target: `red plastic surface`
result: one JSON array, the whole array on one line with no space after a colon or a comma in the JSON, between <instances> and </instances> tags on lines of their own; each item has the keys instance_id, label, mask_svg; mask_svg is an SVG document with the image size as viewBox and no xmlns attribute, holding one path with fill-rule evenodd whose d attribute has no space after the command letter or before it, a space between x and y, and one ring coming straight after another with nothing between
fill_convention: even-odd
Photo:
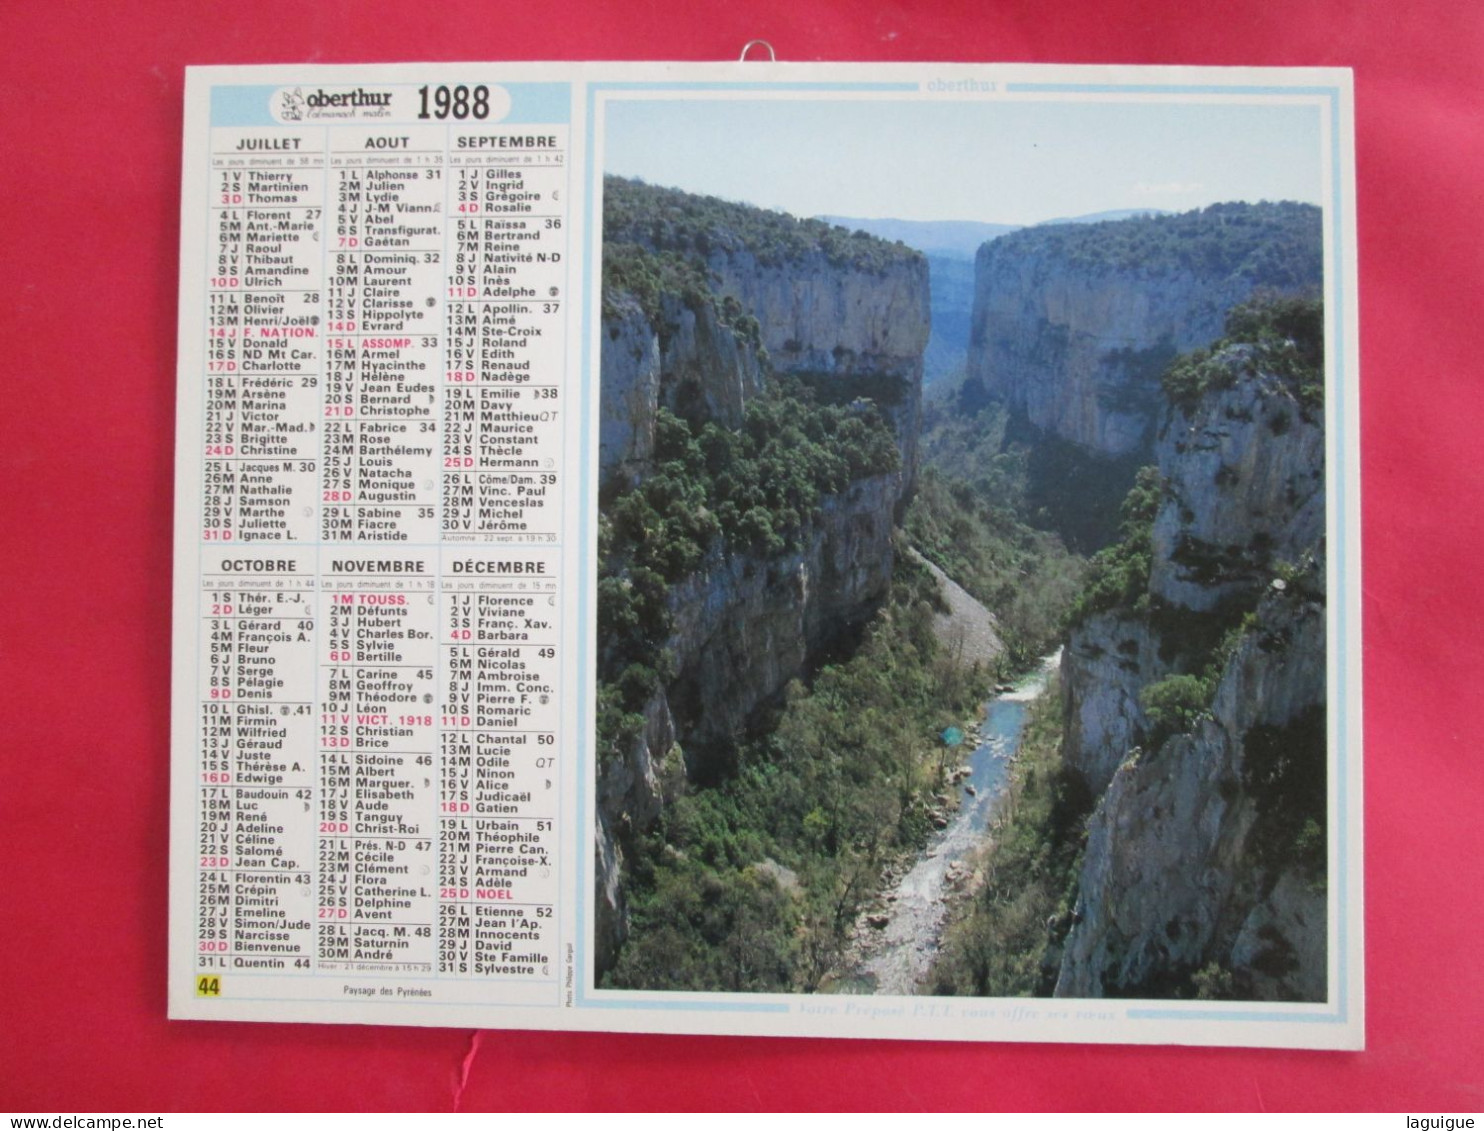
<instances>
[{"instance_id":1,"label":"red plastic surface","mask_svg":"<svg viewBox=\"0 0 1484 1131\"><path fill-rule=\"evenodd\" d=\"M1481 130L1478 67L1484 56L1484 9L1466 0L1403 5L1251 1L1191 6L1158 0L1009 0L927 4L760 0L738 5L469 3L68 4L11 0L0 12L0 217L0 393L0 671L6 691L0 759L0 1110L677 1108L1200 1108L1478 1110L1484 1106L1484 965L1478 961L1484 770L1468 720L1477 718L1481 465L1471 454L1480 423ZM1358 125L1365 555L1368 1051L1357 1054L1082 1046L974 1045L542 1034L350 1027L184 1023L165 1020L169 651L175 322L183 68L186 64L494 59L730 59L753 36L769 38L783 59L1094 62L1354 66Z\"/></svg>"}]
</instances>

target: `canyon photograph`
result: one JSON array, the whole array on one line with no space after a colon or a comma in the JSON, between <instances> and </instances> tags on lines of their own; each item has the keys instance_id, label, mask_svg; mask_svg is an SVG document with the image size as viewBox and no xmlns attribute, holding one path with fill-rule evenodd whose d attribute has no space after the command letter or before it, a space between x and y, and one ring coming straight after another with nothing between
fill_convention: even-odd
<instances>
[{"instance_id":1,"label":"canyon photograph","mask_svg":"<svg viewBox=\"0 0 1484 1131\"><path fill-rule=\"evenodd\" d=\"M607 106L602 156L596 775L591 944L597 990L1324 1002L1330 990L1335 837L1329 679L1330 617L1325 193L1319 118L1309 107L1095 99L961 102L716 98L616 100Z\"/></svg>"}]
</instances>

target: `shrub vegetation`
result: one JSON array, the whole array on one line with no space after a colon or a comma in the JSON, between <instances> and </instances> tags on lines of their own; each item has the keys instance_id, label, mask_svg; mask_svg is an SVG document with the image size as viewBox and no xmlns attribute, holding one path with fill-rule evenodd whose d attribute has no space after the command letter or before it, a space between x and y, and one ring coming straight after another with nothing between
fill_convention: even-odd
<instances>
[{"instance_id":1,"label":"shrub vegetation","mask_svg":"<svg viewBox=\"0 0 1484 1131\"><path fill-rule=\"evenodd\" d=\"M1243 278L1255 285L1290 290L1318 287L1322 277L1322 215L1316 206L1291 202L1230 202L1172 215L1149 215L1095 223L1068 223L1025 228L999 237L979 253L983 256L1020 258L1053 258L1085 271L1114 271L1153 275L1182 270L1206 276Z\"/></svg>"},{"instance_id":2,"label":"shrub vegetation","mask_svg":"<svg viewBox=\"0 0 1484 1131\"><path fill-rule=\"evenodd\" d=\"M1232 309L1225 322L1225 336L1207 349L1199 349L1175 359L1162 377L1163 388L1172 403L1189 412L1209 390L1227 389L1261 374L1278 380L1307 413L1321 409L1323 401L1323 300L1263 293Z\"/></svg>"},{"instance_id":3,"label":"shrub vegetation","mask_svg":"<svg viewBox=\"0 0 1484 1131\"><path fill-rule=\"evenodd\" d=\"M917 492L903 523L914 547L996 615L1013 667L1024 668L1055 646L1067 608L1082 586L1083 558L1069 551L1058 535L1031 525L1027 517L1027 451L1019 445L1005 446L1006 414L1003 407L981 398L982 386L965 381L956 399L956 413L941 405L929 405L925 411Z\"/></svg>"},{"instance_id":4,"label":"shrub vegetation","mask_svg":"<svg viewBox=\"0 0 1484 1131\"><path fill-rule=\"evenodd\" d=\"M920 254L899 241L893 242L814 219L801 219L782 212L647 184L638 180L609 175L604 178L604 243L636 244L650 250L704 261L714 257L748 253L764 266L776 266L818 255L834 266L882 274L893 267L922 259Z\"/></svg>"},{"instance_id":5,"label":"shrub vegetation","mask_svg":"<svg viewBox=\"0 0 1484 1131\"><path fill-rule=\"evenodd\" d=\"M985 687L939 651L930 626L937 585L926 571L901 556L889 597L851 659L823 667L809 685L795 680L767 737L741 744L733 777L704 789L678 780L658 821L630 845L627 889L631 934L605 984L615 987L685 990L813 991L837 968L857 915L879 881L881 867L896 853L919 844L929 831L926 796L941 786L944 767L939 733L973 709Z\"/></svg>"}]
</instances>

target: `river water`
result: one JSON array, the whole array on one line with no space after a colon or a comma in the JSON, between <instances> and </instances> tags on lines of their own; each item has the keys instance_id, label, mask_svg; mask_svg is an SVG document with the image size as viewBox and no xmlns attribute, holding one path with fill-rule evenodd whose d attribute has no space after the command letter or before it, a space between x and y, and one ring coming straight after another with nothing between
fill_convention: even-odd
<instances>
[{"instance_id":1,"label":"river water","mask_svg":"<svg viewBox=\"0 0 1484 1131\"><path fill-rule=\"evenodd\" d=\"M1061 658L1059 649L1011 690L988 700L978 742L966 762L972 772L955 786L960 795L960 805L945 828L934 835L909 871L892 887L884 908L867 914L888 916L884 927L872 927L863 915L857 927L855 954L857 958L850 973L830 987L836 992L905 995L913 993L920 979L927 975L939 950L947 909L947 899L955 880L970 867L970 859L981 844L1009 780L1010 765L1017 750L1028 704L1044 691Z\"/></svg>"}]
</instances>

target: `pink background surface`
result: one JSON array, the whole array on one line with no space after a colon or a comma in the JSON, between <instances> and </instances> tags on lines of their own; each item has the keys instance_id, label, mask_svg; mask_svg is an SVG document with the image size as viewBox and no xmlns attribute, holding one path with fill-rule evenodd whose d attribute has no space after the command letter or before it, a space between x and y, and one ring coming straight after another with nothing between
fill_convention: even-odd
<instances>
[{"instance_id":1,"label":"pink background surface","mask_svg":"<svg viewBox=\"0 0 1484 1131\"><path fill-rule=\"evenodd\" d=\"M1470 723L1477 718L1481 463L1469 455L1484 418L1479 360L1484 9L1465 0L1387 5L1238 0L1197 6L1145 0L850 5L842 0L762 0L744 5L328 2L73 4L11 1L0 13L0 194L5 235L0 245L0 469L0 673L6 693L0 763L0 1110L403 1109L589 1107L1205 1108L1475 1110L1484 1107L1484 975L1478 962L1484 769ZM461 1088L472 1036L467 1030L187 1023L165 1020L169 653L175 325L183 66L212 63L587 59L729 60L752 36L768 37L784 60L989 61L1354 66L1356 75L1363 415L1368 1050L1362 1054L483 1032Z\"/></svg>"}]
</instances>

